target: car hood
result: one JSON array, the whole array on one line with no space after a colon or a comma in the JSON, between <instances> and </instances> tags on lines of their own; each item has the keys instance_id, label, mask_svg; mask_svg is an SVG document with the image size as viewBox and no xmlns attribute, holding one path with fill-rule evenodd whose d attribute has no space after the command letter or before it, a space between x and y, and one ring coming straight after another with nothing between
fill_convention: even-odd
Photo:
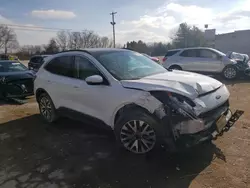
<instances>
[{"instance_id":1,"label":"car hood","mask_svg":"<svg viewBox=\"0 0 250 188\"><path fill-rule=\"evenodd\" d=\"M35 77L35 73L32 71L23 71L19 72L4 72L2 73L1 71L0 76L0 78L3 78L4 76L5 82L7 82L16 80L25 79L33 79Z\"/></svg>"},{"instance_id":2,"label":"car hood","mask_svg":"<svg viewBox=\"0 0 250 188\"><path fill-rule=\"evenodd\" d=\"M133 80L122 80L121 83L125 88L130 88L143 90L148 91L159 90L163 91L167 91L177 93L188 97L192 99L196 98L200 95L210 92L222 86L223 84L215 79L214 79L210 77L199 74L184 71L174 70L173 71L169 71L164 73L154 75L142 78L143 79Z\"/></svg>"}]
</instances>

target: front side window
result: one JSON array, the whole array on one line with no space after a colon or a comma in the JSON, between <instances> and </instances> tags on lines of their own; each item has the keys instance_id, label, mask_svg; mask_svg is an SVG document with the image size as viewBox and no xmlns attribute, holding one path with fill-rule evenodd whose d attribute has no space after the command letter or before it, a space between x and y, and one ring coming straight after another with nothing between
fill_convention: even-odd
<instances>
[{"instance_id":1,"label":"front side window","mask_svg":"<svg viewBox=\"0 0 250 188\"><path fill-rule=\"evenodd\" d=\"M217 54L214 52L210 50L205 50L201 49L203 50L199 50L199 57L204 58L211 58L216 59L217 58Z\"/></svg>"},{"instance_id":2,"label":"front side window","mask_svg":"<svg viewBox=\"0 0 250 188\"><path fill-rule=\"evenodd\" d=\"M152 75L167 72L167 70L162 66L156 63L152 60L139 53L131 51L110 51L112 52L108 52L102 53L94 57L117 79L120 80L129 80L138 79Z\"/></svg>"},{"instance_id":3,"label":"front side window","mask_svg":"<svg viewBox=\"0 0 250 188\"><path fill-rule=\"evenodd\" d=\"M17 72L26 71L27 69L28 68L21 63L19 62L0 62L0 72Z\"/></svg>"},{"instance_id":4,"label":"front side window","mask_svg":"<svg viewBox=\"0 0 250 188\"><path fill-rule=\"evenodd\" d=\"M76 77L80 79L85 80L87 77L95 75L101 75L99 71L88 59L78 56L76 56L75 59L76 73Z\"/></svg>"},{"instance_id":5,"label":"front side window","mask_svg":"<svg viewBox=\"0 0 250 188\"><path fill-rule=\"evenodd\" d=\"M41 59L40 57L33 57L33 59L32 57L30 61L34 63L38 63L42 60Z\"/></svg>"},{"instance_id":6,"label":"front side window","mask_svg":"<svg viewBox=\"0 0 250 188\"><path fill-rule=\"evenodd\" d=\"M51 60L45 67L46 70L54 74L61 75L61 76L74 77L73 60L73 56L60 56L62 57L57 57Z\"/></svg>"}]
</instances>

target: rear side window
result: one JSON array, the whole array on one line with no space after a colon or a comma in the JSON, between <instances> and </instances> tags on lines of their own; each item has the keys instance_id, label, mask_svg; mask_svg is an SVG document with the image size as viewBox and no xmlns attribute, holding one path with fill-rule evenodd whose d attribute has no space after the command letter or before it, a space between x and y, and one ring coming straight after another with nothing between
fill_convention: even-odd
<instances>
[{"instance_id":1,"label":"rear side window","mask_svg":"<svg viewBox=\"0 0 250 188\"><path fill-rule=\"evenodd\" d=\"M168 51L166 55L165 56L165 57L169 57L172 56L178 52L179 52L179 50L176 50L172 51Z\"/></svg>"},{"instance_id":2,"label":"rear side window","mask_svg":"<svg viewBox=\"0 0 250 188\"><path fill-rule=\"evenodd\" d=\"M180 55L180 56L185 57L197 57L198 55L197 50L191 49L189 50L184 50Z\"/></svg>"},{"instance_id":3,"label":"rear side window","mask_svg":"<svg viewBox=\"0 0 250 188\"><path fill-rule=\"evenodd\" d=\"M45 68L48 71L54 74L55 74L68 77L74 77L74 69L73 56L61 56L63 57L59 57L55 58L48 63Z\"/></svg>"},{"instance_id":4,"label":"rear side window","mask_svg":"<svg viewBox=\"0 0 250 188\"><path fill-rule=\"evenodd\" d=\"M41 57L33 57L33 59L32 57L30 61L34 63L39 63L41 61Z\"/></svg>"}]
</instances>

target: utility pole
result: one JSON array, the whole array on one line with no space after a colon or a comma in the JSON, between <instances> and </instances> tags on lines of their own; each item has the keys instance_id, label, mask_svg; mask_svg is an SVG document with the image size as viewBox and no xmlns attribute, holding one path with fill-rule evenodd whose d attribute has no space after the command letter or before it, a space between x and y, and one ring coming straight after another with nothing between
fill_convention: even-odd
<instances>
[{"instance_id":1,"label":"utility pole","mask_svg":"<svg viewBox=\"0 0 250 188\"><path fill-rule=\"evenodd\" d=\"M112 22L110 22L113 27L113 46L115 49L115 24L116 24L114 20L114 15L118 12L111 12L110 15L112 15Z\"/></svg>"}]
</instances>

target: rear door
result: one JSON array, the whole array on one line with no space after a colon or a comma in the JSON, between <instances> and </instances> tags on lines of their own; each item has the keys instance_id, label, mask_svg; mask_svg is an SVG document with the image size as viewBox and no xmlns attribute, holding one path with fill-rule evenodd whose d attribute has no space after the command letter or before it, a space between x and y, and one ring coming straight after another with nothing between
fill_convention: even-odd
<instances>
[{"instance_id":1,"label":"rear door","mask_svg":"<svg viewBox=\"0 0 250 188\"><path fill-rule=\"evenodd\" d=\"M75 78L74 77L74 56L70 55L63 55L65 56L60 56L55 58L48 63L44 68L46 70L47 74L41 74L44 76L42 80L45 80L45 85L43 86L48 92L51 97L57 108L59 107L74 108L73 98L75 90L76 89L74 83Z\"/></svg>"},{"instance_id":2,"label":"rear door","mask_svg":"<svg viewBox=\"0 0 250 188\"><path fill-rule=\"evenodd\" d=\"M192 71L199 71L203 69L204 68L199 58L199 51L196 49L186 49L188 50L183 50L183 51L179 56L179 63L181 66L183 70Z\"/></svg>"}]
</instances>

